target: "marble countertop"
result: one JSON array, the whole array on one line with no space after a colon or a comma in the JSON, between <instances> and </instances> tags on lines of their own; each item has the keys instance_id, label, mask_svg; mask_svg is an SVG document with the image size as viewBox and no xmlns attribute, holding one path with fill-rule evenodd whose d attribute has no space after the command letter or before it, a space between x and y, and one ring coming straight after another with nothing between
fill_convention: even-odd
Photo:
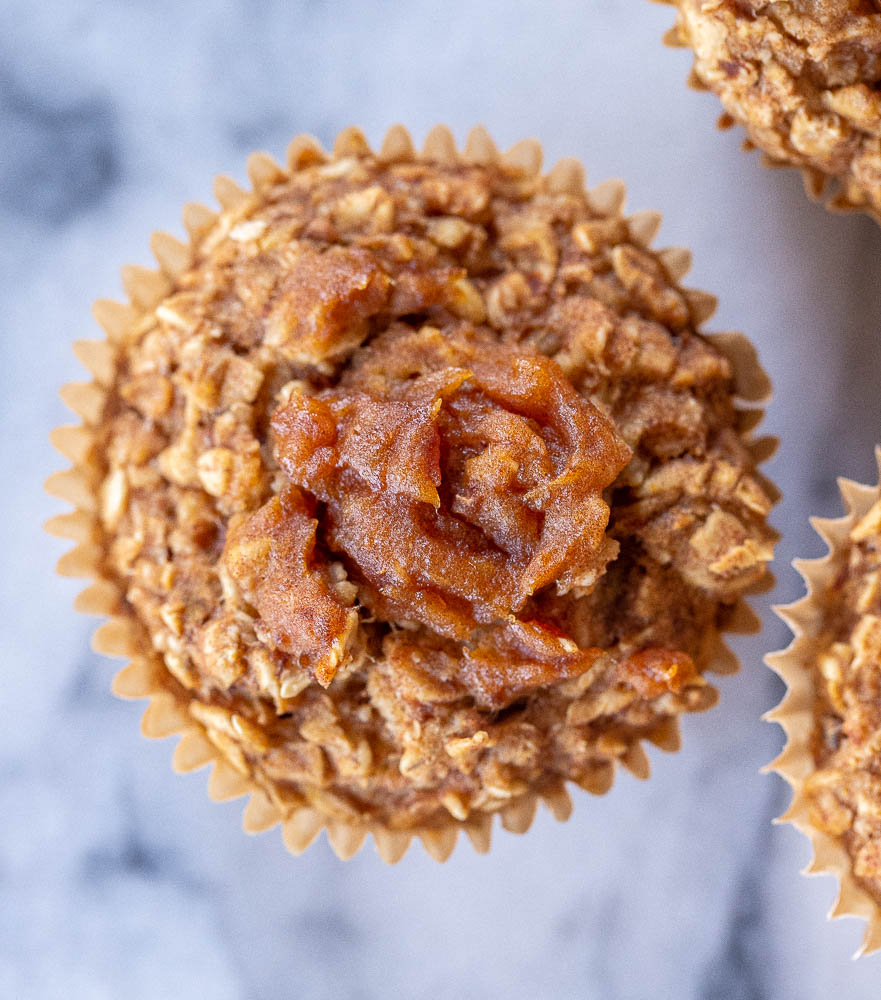
<instances>
[{"instance_id":1,"label":"marble countertop","mask_svg":"<svg viewBox=\"0 0 881 1000\"><path fill-rule=\"evenodd\" d=\"M874 477L873 445L880 436L881 229L863 217L834 218L806 200L792 172L761 170L756 156L740 153L738 132L716 133L717 103L684 87L689 55L661 48L670 10L637 0L368 2L48 0L38 5L0 4L0 463L6 482L0 502L0 595L6 623L0 642L0 996L8 998L303 998L583 997L694 1000L879 996L881 957L851 962L862 931L857 921L825 922L834 882L799 877L810 848L794 830L769 825L788 797L779 779L757 774L782 743L778 729L759 720L781 692L760 656L788 639L768 606L800 594L791 558L821 552L806 517L839 512L834 476ZM60 384L83 376L69 349L74 338L94 336L90 300L119 294L118 265L148 261L147 238L154 227L178 232L181 203L207 197L215 171L243 177L245 154L258 146L280 155L292 134L310 130L327 142L344 125L359 122L373 141L394 121L406 122L420 138L435 121L449 121L461 139L474 122L486 123L503 146L530 134L543 140L550 160L569 153L584 159L592 182L619 175L628 181L630 208L663 210L662 244L686 244L695 251L692 283L721 295L715 328L742 328L756 341L777 390L765 427L784 441L770 469L786 495L774 518L781 532L777 590L757 604L767 625L763 634L736 643L744 670L721 683L721 707L685 722L682 753L655 756L648 784L623 775L604 799L577 794L573 820L560 826L544 813L526 838L499 833L487 858L463 844L442 868L417 848L390 869L370 849L342 864L322 840L299 860L286 855L277 832L252 840L239 831L241 803L211 804L203 774L172 776L169 742L147 743L138 732L142 704L114 701L107 690L116 665L89 652L90 623L69 610L78 585L52 575L64 545L41 534L40 523L63 506L42 494L41 481L62 463L47 444L48 429L70 418L55 395Z\"/></svg>"}]
</instances>

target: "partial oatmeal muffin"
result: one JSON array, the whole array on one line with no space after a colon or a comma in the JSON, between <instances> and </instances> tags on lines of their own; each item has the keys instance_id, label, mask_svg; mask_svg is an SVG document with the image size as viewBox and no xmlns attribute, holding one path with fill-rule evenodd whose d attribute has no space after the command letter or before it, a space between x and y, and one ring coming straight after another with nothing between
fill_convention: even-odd
<instances>
[{"instance_id":1,"label":"partial oatmeal muffin","mask_svg":"<svg viewBox=\"0 0 881 1000\"><path fill-rule=\"evenodd\" d=\"M785 817L813 839L816 855L811 872L831 872L841 879L841 894L833 915L856 914L870 919L862 951L881 949L881 491L878 486L866 487L842 480L842 493L848 513L843 519L814 523L831 550L825 558L796 564L808 584L808 596L781 612L797 636L788 650L769 656L769 662L788 684L788 694L770 717L786 729L788 745L773 767L794 787L793 803ZM876 455L881 469L881 448Z\"/></svg>"},{"instance_id":2,"label":"partial oatmeal muffin","mask_svg":"<svg viewBox=\"0 0 881 1000\"><path fill-rule=\"evenodd\" d=\"M809 195L820 198L833 180L830 208L863 210L881 220L881 0L792 0L788 2L764 2L760 0L663 0L677 5L677 22L667 41L692 48L696 56L691 80L694 85L715 92L727 111L719 123L725 126L737 123L745 127L751 144L763 150L774 164L800 167Z\"/></svg>"},{"instance_id":3,"label":"partial oatmeal muffin","mask_svg":"<svg viewBox=\"0 0 881 1000\"><path fill-rule=\"evenodd\" d=\"M755 468L765 446L750 437L762 411L740 405L763 398L768 381L743 337L697 333L713 297L680 288L688 254L647 249L659 217L621 215L622 185L606 184L587 194L579 165L565 160L543 178L538 144L523 142L502 159L484 132L476 129L462 155L441 127L417 157L404 130L393 129L376 155L356 129L342 133L330 158L308 139L294 142L286 171L261 153L249 160L253 194L219 180L220 215L189 207L190 246L155 238L163 272L126 271L133 306L98 305L110 340L82 349L100 384L66 390L89 427L62 430L56 441L78 464L52 486L82 509L52 526L87 538L62 567L99 576L84 604L114 616L98 633L98 648L135 656L116 684L121 693L152 696L148 731L187 730L177 755L183 768L221 755L217 794L255 792L246 822L254 829L282 820L287 844L299 851L326 825L335 849L347 856L373 831L384 858L398 858L416 832L436 858L447 856L460 829L485 849L493 812L512 830L526 829L540 797L560 816L568 814L567 780L598 794L610 786L616 761L643 777L649 768L640 740L675 749L679 714L706 709L717 697L703 673L732 667L719 633L752 626L741 595L766 585L774 535L765 522L775 494Z\"/></svg>"}]
</instances>

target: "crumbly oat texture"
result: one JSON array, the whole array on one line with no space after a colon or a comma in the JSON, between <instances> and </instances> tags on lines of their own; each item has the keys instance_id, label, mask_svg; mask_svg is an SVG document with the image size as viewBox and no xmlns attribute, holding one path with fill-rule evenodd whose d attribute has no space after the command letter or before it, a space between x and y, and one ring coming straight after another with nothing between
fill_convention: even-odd
<instances>
[{"instance_id":1,"label":"crumbly oat texture","mask_svg":"<svg viewBox=\"0 0 881 1000\"><path fill-rule=\"evenodd\" d=\"M745 127L750 140L776 162L802 168L808 191L815 196L822 195L830 178L837 182L832 207L863 209L881 221L881 4L876 0L796 0L770 3L759 0L671 0L678 8L677 25L668 40L691 47L696 54L692 82L717 93L730 117L722 123L736 122Z\"/></svg>"},{"instance_id":2,"label":"crumbly oat texture","mask_svg":"<svg viewBox=\"0 0 881 1000\"><path fill-rule=\"evenodd\" d=\"M541 178L535 163L455 157L442 140L420 159L398 132L378 156L352 131L330 160L309 144L297 145L289 173L259 160L260 183L252 196L221 185L222 216L192 217L198 236L171 286L119 340L109 392L97 420L102 575L124 594L118 611L137 623L162 688L283 819L305 808L329 823L396 832L475 828L491 814L543 796L551 801L568 779L595 793L608 788L616 761L644 774L643 738L672 749L677 715L707 708L716 696L704 678L740 595L762 584L772 551L769 489L748 446L753 419L736 404L730 357L695 330L707 299L676 284L682 259L652 253L639 235L647 220L624 220L616 193L588 200L571 163Z\"/></svg>"},{"instance_id":3,"label":"crumbly oat texture","mask_svg":"<svg viewBox=\"0 0 881 1000\"><path fill-rule=\"evenodd\" d=\"M824 592L818 595L818 606L823 612L819 649L814 662L815 720L812 749L817 769L805 782L804 790L810 804L810 818L815 827L843 844L851 858L854 876L881 906L881 500L877 500L852 528L845 546L836 556L836 572Z\"/></svg>"}]
</instances>

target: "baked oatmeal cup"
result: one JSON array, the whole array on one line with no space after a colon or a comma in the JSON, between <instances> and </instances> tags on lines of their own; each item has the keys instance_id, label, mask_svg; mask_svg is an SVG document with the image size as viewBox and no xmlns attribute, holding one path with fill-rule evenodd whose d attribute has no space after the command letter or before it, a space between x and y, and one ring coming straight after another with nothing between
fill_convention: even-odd
<instances>
[{"instance_id":1,"label":"baked oatmeal cup","mask_svg":"<svg viewBox=\"0 0 881 1000\"><path fill-rule=\"evenodd\" d=\"M692 48L696 56L689 84L716 93L726 110L719 123L724 128L736 123L744 127L748 137L747 148L761 148L769 166L794 166L801 169L807 193L814 198L827 197L827 207L843 211L863 210L881 222L881 4L876 0L794 0L785 3L760 0L660 0L677 6L677 22L665 38L669 45Z\"/></svg>"},{"instance_id":2,"label":"baked oatmeal cup","mask_svg":"<svg viewBox=\"0 0 881 1000\"><path fill-rule=\"evenodd\" d=\"M839 879L840 892L829 917L855 915L868 919L860 953L881 949L881 489L841 480L839 484L846 512L841 519L812 522L830 550L826 557L795 563L808 588L805 598L778 611L795 635L789 648L768 657L769 664L787 683L788 693L768 718L781 724L787 735L787 746L771 767L793 787L793 803L781 819L792 823L811 839L815 856L806 871L811 874L832 874ZM881 447L875 453L881 470Z\"/></svg>"},{"instance_id":3,"label":"baked oatmeal cup","mask_svg":"<svg viewBox=\"0 0 881 1000\"><path fill-rule=\"evenodd\" d=\"M715 300L679 285L690 263L687 251L648 248L661 219L654 213L622 216L623 186L614 181L585 192L582 167L566 159L543 177L539 145L526 140L503 157L480 128L459 153L447 128L434 129L419 156L398 126L374 154L358 129L345 130L329 156L311 139L294 140L284 169L263 153L248 160L253 192L219 178L220 213L188 205L189 244L155 235L159 273L129 267L122 275L132 304L97 303L107 339L77 346L95 381L63 391L84 426L58 429L53 441L76 464L48 485L78 508L49 526L81 543L61 561L60 571L96 577L78 607L112 617L96 632L95 649L132 658L114 684L119 695L152 698L143 724L148 736L184 732L174 758L181 770L216 761L211 788L216 798L251 793L245 827L256 831L281 822L287 847L302 851L324 826L337 853L349 857L372 832L384 860L396 861L416 834L438 860L449 855L461 830L485 851L494 812L508 830L527 830L540 799L562 820L572 808L565 783L605 793L619 763L641 778L650 770L641 741L676 750L679 715L710 708L717 696L704 674L737 669L721 633L755 627L742 595L766 588L774 535L766 522L776 491L755 468L771 448L753 435L769 385L749 343L739 335L698 333Z\"/></svg>"}]
</instances>

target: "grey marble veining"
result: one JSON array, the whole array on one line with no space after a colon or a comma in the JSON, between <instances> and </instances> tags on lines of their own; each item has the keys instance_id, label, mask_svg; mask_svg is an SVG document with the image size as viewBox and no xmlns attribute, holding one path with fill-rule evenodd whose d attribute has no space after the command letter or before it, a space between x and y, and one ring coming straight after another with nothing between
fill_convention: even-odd
<instances>
[{"instance_id":1,"label":"grey marble veining","mask_svg":"<svg viewBox=\"0 0 881 1000\"><path fill-rule=\"evenodd\" d=\"M799 877L809 846L794 830L769 826L787 799L780 781L756 773L780 746L780 733L758 719L781 693L760 657L788 637L768 607L800 593L789 559L821 552L807 515L838 513L834 476L874 477L873 448L881 429L881 230L865 218L834 218L806 201L796 175L766 171L738 149L740 135L715 132L715 101L684 88L689 56L660 47L670 10L636 0L369 3L363 2L56 0L26 5L0 2L0 465L0 597L6 621L0 639L0 997L154 1000L210 995L215 1000L489 996L744 1000L878 997L881 959L849 961L861 934L856 921L825 922L833 882ZM766 427L784 442L769 471L783 487L777 590L756 604L767 625L762 635L737 642L743 672L722 682L721 708L685 722L682 753L653 756L653 779L643 784L623 775L604 799L577 794L574 818L563 826L542 814L526 838L500 833L485 859L463 844L442 868L417 848L389 869L368 849L344 865L320 842L299 860L286 855L277 832L252 840L239 831L241 804L210 804L203 774L172 776L169 743L146 743L138 733L141 704L113 701L107 690L115 665L88 652L89 623L69 610L77 585L51 574L64 545L41 535L40 522L62 507L41 493L41 480L61 464L45 440L50 428L69 419L55 393L60 383L81 377L69 344L95 333L88 309L92 298L118 294L121 262L148 262L147 237L154 227L176 231L182 202L207 197L214 172L243 175L245 153L258 146L280 155L290 135L309 130L329 142L338 128L357 121L375 141L393 121L406 122L420 138L436 120L449 121L461 139L471 124L484 121L503 145L529 134L541 138L550 160L569 153L585 160L592 181L619 175L628 181L631 208L663 210L662 243L689 245L696 253L692 282L722 297L715 328L744 328L756 342L777 389Z\"/></svg>"}]
</instances>

